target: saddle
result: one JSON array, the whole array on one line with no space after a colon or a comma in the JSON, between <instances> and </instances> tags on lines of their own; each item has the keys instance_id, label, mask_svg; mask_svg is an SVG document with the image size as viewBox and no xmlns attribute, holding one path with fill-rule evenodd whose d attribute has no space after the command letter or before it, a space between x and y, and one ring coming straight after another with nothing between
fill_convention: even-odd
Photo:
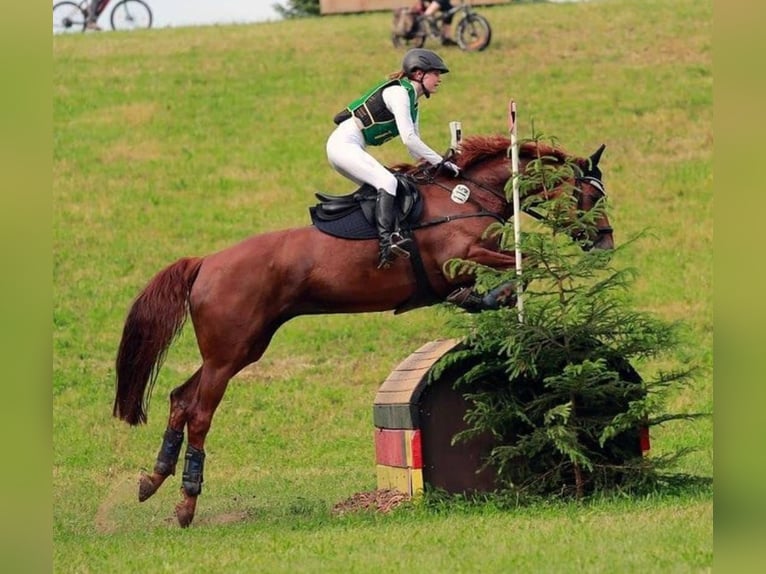
<instances>
[{"instance_id":1,"label":"saddle","mask_svg":"<svg viewBox=\"0 0 766 574\"><path fill-rule=\"evenodd\" d=\"M375 204L378 191L367 183L348 195L337 196L320 192L314 193L319 203L309 208L313 225L323 232L338 237L348 239L369 239L378 237L375 219ZM405 229L415 224L422 214L423 204L420 193L413 180L405 174L395 174L398 183L395 207L395 213L400 226Z\"/></svg>"}]
</instances>

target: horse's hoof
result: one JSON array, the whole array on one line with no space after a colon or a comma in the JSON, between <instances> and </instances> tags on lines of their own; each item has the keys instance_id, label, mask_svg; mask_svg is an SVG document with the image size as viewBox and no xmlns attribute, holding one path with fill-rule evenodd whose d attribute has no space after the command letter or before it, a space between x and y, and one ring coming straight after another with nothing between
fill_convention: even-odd
<instances>
[{"instance_id":1,"label":"horse's hoof","mask_svg":"<svg viewBox=\"0 0 766 574\"><path fill-rule=\"evenodd\" d=\"M191 504L191 509L186 501L185 501L176 505L176 514L179 525L183 528L188 527L192 522L194 517L195 505Z\"/></svg>"},{"instance_id":2,"label":"horse's hoof","mask_svg":"<svg viewBox=\"0 0 766 574\"><path fill-rule=\"evenodd\" d=\"M143 472L139 478L139 487L138 498L139 502L143 502L149 498L157 491L158 487L152 480L150 476L144 473Z\"/></svg>"}]
</instances>

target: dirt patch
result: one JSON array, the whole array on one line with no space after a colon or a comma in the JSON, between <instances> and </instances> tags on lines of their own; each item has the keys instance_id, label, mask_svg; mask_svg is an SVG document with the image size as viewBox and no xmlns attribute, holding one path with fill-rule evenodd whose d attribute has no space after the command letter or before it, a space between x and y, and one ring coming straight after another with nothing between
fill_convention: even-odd
<instances>
[{"instance_id":1,"label":"dirt patch","mask_svg":"<svg viewBox=\"0 0 766 574\"><path fill-rule=\"evenodd\" d=\"M118 529L118 523L114 516L115 509L137 501L137 482L135 473L122 473L121 476L114 476L110 485L109 490L97 510L94 520L96 531L102 534L110 534L115 533Z\"/></svg>"},{"instance_id":2,"label":"dirt patch","mask_svg":"<svg viewBox=\"0 0 766 574\"><path fill-rule=\"evenodd\" d=\"M99 507L94 518L96 531L102 534L112 534L118 531L123 518L121 514L125 509L139 504L137 500L137 479L135 473L122 473L118 476L115 476L109 489ZM331 512L335 516L362 511L388 513L397 507L412 500L411 496L395 489L380 489L372 491L356 493L347 499L334 505ZM253 511L244 509L224 512L216 514L204 514L195 520L195 525L223 525L241 523L253 519ZM170 528L178 525L175 513L170 515L154 516L154 520L159 520Z\"/></svg>"},{"instance_id":3,"label":"dirt patch","mask_svg":"<svg viewBox=\"0 0 766 574\"><path fill-rule=\"evenodd\" d=\"M367 511L372 511L384 513L388 513L398 506L411 500L411 496L394 489L380 489L372 491L356 493L346 500L335 505L332 510L332 515L342 515L350 512Z\"/></svg>"}]
</instances>

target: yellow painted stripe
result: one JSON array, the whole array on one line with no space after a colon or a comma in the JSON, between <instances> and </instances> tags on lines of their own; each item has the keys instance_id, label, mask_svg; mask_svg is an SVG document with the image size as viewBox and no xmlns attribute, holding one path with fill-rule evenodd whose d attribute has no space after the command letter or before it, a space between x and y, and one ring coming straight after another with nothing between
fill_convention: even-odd
<instances>
[{"instance_id":1,"label":"yellow painted stripe","mask_svg":"<svg viewBox=\"0 0 766 574\"><path fill-rule=\"evenodd\" d=\"M423 476L422 469L409 469L410 477L410 490L409 494L414 497L422 495L424 488Z\"/></svg>"},{"instance_id":2,"label":"yellow painted stripe","mask_svg":"<svg viewBox=\"0 0 766 574\"><path fill-rule=\"evenodd\" d=\"M383 465L376 465L376 470L379 489L396 489L404 493L411 494L411 489L410 474L408 469L403 468L391 467Z\"/></svg>"},{"instance_id":3,"label":"yellow painted stripe","mask_svg":"<svg viewBox=\"0 0 766 574\"><path fill-rule=\"evenodd\" d=\"M379 489L395 489L414 497L422 494L424 489L423 474L421 469L407 469L403 468L391 467L384 465L376 465L377 485Z\"/></svg>"},{"instance_id":4,"label":"yellow painted stripe","mask_svg":"<svg viewBox=\"0 0 766 574\"><path fill-rule=\"evenodd\" d=\"M404 430L404 441L405 457L406 465L411 468L414 467L413 457L412 442L413 437L415 433L415 430Z\"/></svg>"}]
</instances>

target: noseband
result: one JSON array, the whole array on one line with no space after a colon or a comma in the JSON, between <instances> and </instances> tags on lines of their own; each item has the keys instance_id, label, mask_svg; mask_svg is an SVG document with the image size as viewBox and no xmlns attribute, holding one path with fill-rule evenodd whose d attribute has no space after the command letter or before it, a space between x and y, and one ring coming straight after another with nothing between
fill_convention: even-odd
<instances>
[{"instance_id":1,"label":"noseband","mask_svg":"<svg viewBox=\"0 0 766 574\"><path fill-rule=\"evenodd\" d=\"M575 178L575 187L573 191L577 198L578 203L577 208L582 211L583 207L583 193L579 186L580 184L585 183L595 188L598 193L595 199L594 204L598 202L599 200L607 198L605 186L601 180L595 176L586 175ZM598 235L604 235L613 233L613 229L610 225L606 227L598 228L596 231Z\"/></svg>"}]
</instances>

